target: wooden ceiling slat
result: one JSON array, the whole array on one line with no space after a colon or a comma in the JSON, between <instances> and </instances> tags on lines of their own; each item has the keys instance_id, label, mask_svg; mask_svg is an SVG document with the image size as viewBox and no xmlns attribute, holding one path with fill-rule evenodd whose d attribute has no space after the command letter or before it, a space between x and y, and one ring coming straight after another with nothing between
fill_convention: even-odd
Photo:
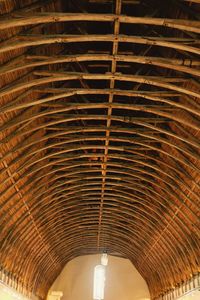
<instances>
[{"instance_id":1,"label":"wooden ceiling slat","mask_svg":"<svg viewBox=\"0 0 200 300\"><path fill-rule=\"evenodd\" d=\"M200 27L198 1L175 0L173 6L154 0L139 2L122 0L110 1L86 1L64 2L59 0L35 1L30 0L28 6L4 1L0 25L2 39L0 52L1 68L0 112L1 116L0 133L1 150L0 157L0 222L1 232L0 255L1 266L0 279L22 290L25 294L31 293L43 300L49 288L67 262L77 256L105 251L129 258L148 283L152 300L157 298L198 272L200 264L198 252L200 232L199 213L200 170L199 123L200 110L199 81L199 39ZM96 13L99 7L102 13Z\"/></svg>"}]
</instances>

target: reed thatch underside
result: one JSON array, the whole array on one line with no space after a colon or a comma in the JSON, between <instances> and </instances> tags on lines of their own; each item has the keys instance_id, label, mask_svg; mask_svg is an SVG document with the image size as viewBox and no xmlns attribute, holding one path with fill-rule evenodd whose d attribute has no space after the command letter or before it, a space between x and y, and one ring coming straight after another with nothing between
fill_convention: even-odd
<instances>
[{"instance_id":1,"label":"reed thatch underside","mask_svg":"<svg viewBox=\"0 0 200 300\"><path fill-rule=\"evenodd\" d=\"M2 279L22 290L31 292L43 299L52 283L68 261L78 255L104 252L129 258L147 282L153 299L192 277L200 271L199 242L200 146L200 82L200 39L200 0L191 1L187 0L95 0L45 1L1 0L0 7L2 15L0 19L1 40L0 55L2 65L0 70L1 82L1 115L0 190L1 216L0 220L1 238L0 258Z\"/></svg>"}]
</instances>

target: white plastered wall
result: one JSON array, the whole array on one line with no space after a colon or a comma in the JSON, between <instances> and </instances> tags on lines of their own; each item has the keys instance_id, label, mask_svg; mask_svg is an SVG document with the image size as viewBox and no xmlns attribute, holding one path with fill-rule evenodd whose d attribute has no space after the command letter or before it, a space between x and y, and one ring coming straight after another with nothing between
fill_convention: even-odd
<instances>
[{"instance_id":1,"label":"white plastered wall","mask_svg":"<svg viewBox=\"0 0 200 300\"><path fill-rule=\"evenodd\" d=\"M148 288L146 283L142 277L129 260L117 257L109 256L108 267L107 265L106 275L105 300L149 300L150 298ZM63 296L60 300L92 300L93 282L93 275L94 267L98 264L100 264L100 255L90 255L79 257L69 262L65 267L59 276L55 281L50 290L51 291L63 291Z\"/></svg>"}]
</instances>

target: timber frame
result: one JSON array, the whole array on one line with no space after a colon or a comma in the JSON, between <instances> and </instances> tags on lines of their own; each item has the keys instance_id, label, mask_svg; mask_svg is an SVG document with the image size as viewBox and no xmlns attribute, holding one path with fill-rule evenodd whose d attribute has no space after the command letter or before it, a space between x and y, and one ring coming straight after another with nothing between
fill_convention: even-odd
<instances>
[{"instance_id":1,"label":"timber frame","mask_svg":"<svg viewBox=\"0 0 200 300\"><path fill-rule=\"evenodd\" d=\"M200 168L200 0L171 0L167 1L153 0L65 0L26 1L18 0L14 1L2 0L0 4L0 31L1 35L0 52L1 65L0 70L0 115L0 208L0 279L26 295L44 299L50 287L67 262L80 255L100 253L104 252L130 259L147 282L152 299L161 299L170 292L173 296L181 285L200 275L200 224L199 220Z\"/></svg>"}]
</instances>

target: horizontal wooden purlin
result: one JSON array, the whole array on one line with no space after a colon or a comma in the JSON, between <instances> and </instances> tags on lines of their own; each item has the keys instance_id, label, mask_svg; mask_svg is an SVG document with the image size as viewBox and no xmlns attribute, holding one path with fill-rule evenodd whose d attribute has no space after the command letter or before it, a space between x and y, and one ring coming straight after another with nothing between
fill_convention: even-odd
<instances>
[{"instance_id":1,"label":"horizontal wooden purlin","mask_svg":"<svg viewBox=\"0 0 200 300\"><path fill-rule=\"evenodd\" d=\"M91 201L90 197L88 197L88 201ZM136 219L138 219L136 214L135 220ZM95 194L96 193L92 194L95 195ZM142 204L141 206L143 206ZM95 197L94 196L94 198L95 198ZM82 198L81 197L81 199L82 199ZM64 202L64 201L63 200L63 202Z\"/></svg>"},{"instance_id":2,"label":"horizontal wooden purlin","mask_svg":"<svg viewBox=\"0 0 200 300\"><path fill-rule=\"evenodd\" d=\"M81 55L59 56L50 57L46 56L25 56L25 55L20 58L20 61L23 61L23 64L16 64L19 59L18 57L16 61L11 62L0 68L0 74L6 74L10 72L17 71L27 68L39 66L55 64L60 63L79 62L92 61L112 61L113 59L119 62L123 62L145 64L154 65L160 67L168 68L173 70L190 74L196 76L200 76L200 70L192 67L200 67L200 60L184 59L174 59L158 57L139 56L123 55L112 55L94 54L96 55L88 54L79 54Z\"/></svg>"},{"instance_id":3,"label":"horizontal wooden purlin","mask_svg":"<svg viewBox=\"0 0 200 300\"><path fill-rule=\"evenodd\" d=\"M134 97L134 95L140 96L140 94L148 95L160 97L179 97L182 95L179 93L166 91L164 90L157 91L145 90L130 90L110 89L104 88L106 89L96 89L99 91L105 91L105 92L109 90L112 91L116 90L123 91L131 91ZM64 93L70 90L71 91L80 90L82 89L76 88L52 88L48 87L50 88L45 88L41 89L39 88L35 88L31 91L34 92L36 92L41 94L45 94L46 97L46 94L55 94ZM83 90L87 90L86 88ZM92 87L91 90L93 90ZM88 90L90 90L89 88Z\"/></svg>"},{"instance_id":4,"label":"horizontal wooden purlin","mask_svg":"<svg viewBox=\"0 0 200 300\"><path fill-rule=\"evenodd\" d=\"M167 177L171 178L172 180L176 180L180 174L181 170L176 169L172 166L162 161L158 158L147 154L147 155L140 153L137 154L139 155L126 156L122 156L121 160L120 161L120 156L113 156L113 154L112 153L110 158L112 162L108 162L113 165L117 164L122 163L122 165L126 165L127 162L131 166L133 162L134 163L134 167L137 172L138 165L144 167L144 172L141 168L140 171L142 173L148 173L148 170L145 169L145 167L150 168L152 173L147 174L151 176L156 172L160 173L160 172ZM60 172L66 169L70 166L76 166L78 163L81 167L82 163L84 165L91 165L90 160L92 161L93 157L88 155L86 158L89 160L85 160L85 157L79 159L79 163L76 161L76 157L71 156L71 160L69 157L67 160L59 161L54 161L54 169L47 173L49 174ZM149 162L144 163L146 162L143 161L147 159L149 159L149 161L154 161L154 165L149 163ZM162 167L168 168L170 171L170 173L166 173L163 169ZM99 165L101 164L101 156L98 155ZM185 173L184 175L189 178L191 179L189 174ZM51 179L53 180L57 180L57 174L56 177ZM94 161L93 161L91 166L95 165ZM44 176L42 176L38 178L42 178ZM181 182L181 180L179 177L179 181ZM199 187L198 182L197 185Z\"/></svg>"},{"instance_id":5,"label":"horizontal wooden purlin","mask_svg":"<svg viewBox=\"0 0 200 300\"><path fill-rule=\"evenodd\" d=\"M159 26L169 27L169 28L182 30L191 32L200 33L200 22L192 20L184 19L174 19L162 18L136 17L123 15L107 14L103 14L71 13L46 12L42 13L35 13L27 14L29 13L24 14L16 13L16 15L12 12L12 17L8 19L3 17L0 20L0 29L6 29L14 27L25 26L35 24L47 23L62 22L88 21L93 22L112 22L117 19L119 22L127 24L139 24Z\"/></svg>"},{"instance_id":6,"label":"horizontal wooden purlin","mask_svg":"<svg viewBox=\"0 0 200 300\"><path fill-rule=\"evenodd\" d=\"M0 96L1 97L11 94L11 93L20 91L26 88L30 88L41 85L53 82L75 80L98 80L96 81L103 80L109 80L114 79L118 81L132 82L155 86L157 87L164 88L171 90L175 92L179 92L193 97L200 98L199 93L189 89L176 85L170 83L173 82L184 82L192 82L188 80L181 78L164 78L166 77L161 78L157 76L149 76L131 75L118 73L112 74L108 73L104 74L95 74L97 73L91 74L87 73L57 72L49 72L39 71L34 75L42 76L42 78L29 80L29 81L7 86L1 89Z\"/></svg>"},{"instance_id":7,"label":"horizontal wooden purlin","mask_svg":"<svg viewBox=\"0 0 200 300\"><path fill-rule=\"evenodd\" d=\"M154 174L150 172L140 172L145 174L146 175L153 177L150 179L146 176L138 174L138 172L135 173L128 169L123 169L119 171L119 169L113 168L115 169L111 168L108 170L108 174L109 172L108 178L114 179L114 178L119 180L122 177L124 182L130 180L130 184L132 184L133 191L137 191L137 186L139 186L144 189L147 190L146 183L151 185L154 186L158 186L158 183L154 181L155 178L158 179L159 175ZM84 180L84 177L89 178L90 178L91 175L93 179L101 178L104 176L100 175L96 175L97 173L101 173L103 169L94 167L89 170L81 169L83 170L77 170L75 169L71 171L71 170L67 173L63 173L63 174L59 176L57 174L56 178L56 182L60 177L61 179L66 178L70 178L70 183L72 178L75 180ZM65 183L59 183L54 185L53 189L58 189L54 191L51 190L53 197L57 194L63 193L66 191L65 184L69 184L67 180ZM170 194L171 189L169 188L174 188L174 183L168 182L164 180L163 183L167 185L163 187L163 191L167 192ZM77 192L77 188L75 191L73 190L66 195L69 195L72 193ZM194 212L188 208L193 215L194 219L196 217ZM143 183L139 183L139 179L143 181ZM113 164L109 164L110 167ZM46 200L46 197L44 197L44 200ZM122 164L122 168L124 167ZM90 173L94 173L94 175L92 174Z\"/></svg>"},{"instance_id":8,"label":"horizontal wooden purlin","mask_svg":"<svg viewBox=\"0 0 200 300\"><path fill-rule=\"evenodd\" d=\"M52 187L48 187L48 189L43 189L44 185L40 184L37 188L30 187L26 194L36 191L38 192L38 195L35 195L31 201L33 205L33 209L37 209L38 202L40 196L43 196L45 201L51 201L50 197L47 192L53 192L54 196L61 197L68 191L75 192L79 191L78 186L93 185L99 185L103 175L96 175L90 174L86 176L86 181L83 177L77 177L69 179L63 179L61 175L56 177L55 179L51 181L53 185ZM128 184L126 190L130 190L134 193L139 189L135 190L136 186L145 187L137 184L141 181L137 177L129 179L127 175L119 182L120 176L115 176L117 175L113 174L109 176L108 181L108 185L116 185L122 188L124 183ZM8 226L11 220L7 214L1 220L1 225L8 220ZM21 208L21 204L20 207L18 205L12 213L13 215L17 213ZM148 192L149 188L148 186L145 190L148 197ZM71 188L65 186L68 184L72 184ZM18 202L14 202L14 208L17 203ZM34 177L34 182L38 182L37 181ZM146 175L143 175L145 180Z\"/></svg>"},{"instance_id":9,"label":"horizontal wooden purlin","mask_svg":"<svg viewBox=\"0 0 200 300\"><path fill-rule=\"evenodd\" d=\"M45 45L51 44L64 43L69 43L92 42L112 42L117 41L120 43L128 43L139 44L164 47L184 51L195 54L199 55L200 51L197 45L199 44L199 40L193 39L182 39L178 40L173 38L155 37L150 36L144 37L139 36L117 35L119 36L111 35L107 34L107 35L72 35L56 34L54 35L21 35L17 37L12 38L8 41L3 42L1 43L0 54L6 53L8 51L14 50L26 47Z\"/></svg>"},{"instance_id":10,"label":"horizontal wooden purlin","mask_svg":"<svg viewBox=\"0 0 200 300\"><path fill-rule=\"evenodd\" d=\"M51 118L54 119L53 123L51 123L55 125L51 125L45 129L52 131L52 130L57 131L59 131L67 128L66 127L64 124L66 122L64 117L63 120L64 121L59 122L58 119L60 119L56 116L55 116ZM148 121L148 124L162 124L168 121L169 123L170 121L171 120L164 118L159 118L155 117L147 118L149 119L143 117L139 117L137 118L138 122L143 122ZM7 140L7 136L2 142L4 143L5 141L5 143L12 137L12 133ZM98 119L102 121L102 118L100 118ZM90 117L89 120L91 120ZM57 127L55 126L58 125ZM137 123L136 125L138 125Z\"/></svg>"},{"instance_id":11,"label":"horizontal wooden purlin","mask_svg":"<svg viewBox=\"0 0 200 300\"><path fill-rule=\"evenodd\" d=\"M81 227L83 227L82 225ZM87 226L87 225L86 224L86 226Z\"/></svg>"},{"instance_id":12,"label":"horizontal wooden purlin","mask_svg":"<svg viewBox=\"0 0 200 300\"><path fill-rule=\"evenodd\" d=\"M149 168L162 173L163 174L168 177L170 177L175 181L178 177L180 181L180 176L176 176L176 172L178 172L178 169L176 170L170 165L167 166L164 162L150 155L145 155L140 153L134 153L132 150L132 155L127 155L127 153L124 157L122 154L112 154L112 153L109 155L110 159L115 159L120 160L131 163L138 163L145 167L149 167ZM58 160L50 164L54 165L58 163L63 163L64 167L65 166L64 162L68 161L72 161L74 159L88 158L90 158L92 154L89 154L85 155L81 155L77 156L75 155L64 157L59 157ZM163 166L166 168L168 167L170 169L170 173L167 173L163 172L163 170L161 166ZM174 159L177 160L175 156L171 155L164 151L162 151L164 155L168 155ZM159 150L158 148L154 147L151 146L150 148L155 151ZM146 158L147 158L154 163L145 162ZM102 155L98 154L98 158L102 158ZM137 154L138 157L133 156L133 154ZM175 176L171 171L175 172ZM190 175L186 173L187 176L190 177ZM54 170L49 173L54 173ZM188 188L190 187L186 185L187 189ZM174 175L172 176L172 178L170 174L172 174ZM182 161L183 164L185 162L183 161ZM182 171L180 170L179 170L180 173ZM29 171L28 174L30 173ZM197 185L198 187L198 182ZM178 159L177 164L178 160L180 162Z\"/></svg>"},{"instance_id":13,"label":"horizontal wooden purlin","mask_svg":"<svg viewBox=\"0 0 200 300\"><path fill-rule=\"evenodd\" d=\"M161 92L144 91L125 90L117 89L94 89L90 88L90 89L77 88L71 89L72 88L60 89L53 89L45 89L35 90L35 92L45 93L53 93L56 95L40 98L35 100L23 102L21 98L20 101L15 101L13 105L11 101L11 103L6 105L2 105L0 109L0 113L4 113L26 108L36 105L40 105L43 106L46 102L47 106L51 107L51 103L52 101L54 106L61 107L65 105L61 102L55 102L55 100L63 99L69 97L76 95L107 95L111 94L121 96L133 97L142 98L149 100L153 102L159 102L171 105L173 107L180 108L196 115L199 115L199 113L196 109L198 105L197 103L195 109L188 105L185 105L169 99L163 97L163 96L172 97L177 97L181 95L174 92L175 93L165 91ZM20 102L20 104L16 103Z\"/></svg>"},{"instance_id":14,"label":"horizontal wooden purlin","mask_svg":"<svg viewBox=\"0 0 200 300\"><path fill-rule=\"evenodd\" d=\"M147 124L143 123L143 126L146 128L151 128L152 130L156 130L157 133L163 133L167 135L167 136L171 136L187 144L197 148L198 149L199 147L198 140L191 139L191 140L177 135L172 132L157 128L158 127L151 126ZM158 136L153 135L149 134L144 134L146 133L141 131L135 130L133 130L132 133L134 133L140 136L142 136L147 138L151 138L156 142L161 142L166 143L170 145L172 145L171 142L166 139L162 138L161 138ZM173 143L173 147L174 147L188 154L188 155L192 155L191 154L189 147L186 151L186 149L181 150L182 149L174 144ZM121 131L122 132L127 132L127 133L131 132L131 129L127 130L122 128ZM74 137L75 140L79 139L76 134ZM131 141L132 140L127 138L127 141ZM82 137L83 141L86 140L84 139L86 138ZM67 143L67 141L63 141L63 143ZM68 142L75 142L72 140ZM194 157L195 156L195 152L193 152ZM120 132L120 129L117 130ZM116 118L117 117L113 118L116 119ZM149 147L149 145L146 146Z\"/></svg>"},{"instance_id":15,"label":"horizontal wooden purlin","mask_svg":"<svg viewBox=\"0 0 200 300\"><path fill-rule=\"evenodd\" d=\"M45 116L51 117L51 115L58 116L58 119L67 119L71 116L66 113L75 110L77 111L79 110L102 109L111 107L114 109L126 110L130 111L140 111L148 113L171 120L184 124L196 130L199 130L200 124L193 119L191 115L188 113L189 120L184 119L175 114L177 113L174 110L172 115L173 106L177 105L167 106L165 109L165 106L151 105L134 104L116 103L111 104L106 102L96 103L68 103L61 107L55 108L50 109L38 112L27 117L27 111L26 111L8 122L4 125L0 127L0 131L4 131L11 128L16 127L29 121L38 119ZM124 120L126 123L126 118L122 116L122 117L118 116L117 113L111 118L114 120ZM132 118L135 118L134 115L129 116L131 122ZM195 115L200 116L200 112L199 114L197 110ZM67 114L61 115L58 114L63 112ZM77 119L81 116L77 113ZM178 105L179 107L183 105ZM192 112L194 115L194 110Z\"/></svg>"},{"instance_id":16,"label":"horizontal wooden purlin","mask_svg":"<svg viewBox=\"0 0 200 300\"><path fill-rule=\"evenodd\" d=\"M132 78L139 78L143 77L145 79L154 80L158 79L162 82L177 83L184 83L189 81L184 77L178 76L171 77L146 75L131 75L124 73L119 72L111 73L113 72L99 73L94 73L76 72L67 72L63 70L55 72L46 70L48 71L34 71L33 73L34 75L43 77L50 76L63 75L63 76L67 75L76 76L76 74L82 76L80 75L87 76L83 79L92 79L93 74L94 75L94 79L98 79L97 80L101 79L102 74L104 76L108 79L108 80L113 79L115 75L122 76L124 76L126 79L126 76L130 76ZM106 75L111 76L107 78Z\"/></svg>"}]
</instances>

